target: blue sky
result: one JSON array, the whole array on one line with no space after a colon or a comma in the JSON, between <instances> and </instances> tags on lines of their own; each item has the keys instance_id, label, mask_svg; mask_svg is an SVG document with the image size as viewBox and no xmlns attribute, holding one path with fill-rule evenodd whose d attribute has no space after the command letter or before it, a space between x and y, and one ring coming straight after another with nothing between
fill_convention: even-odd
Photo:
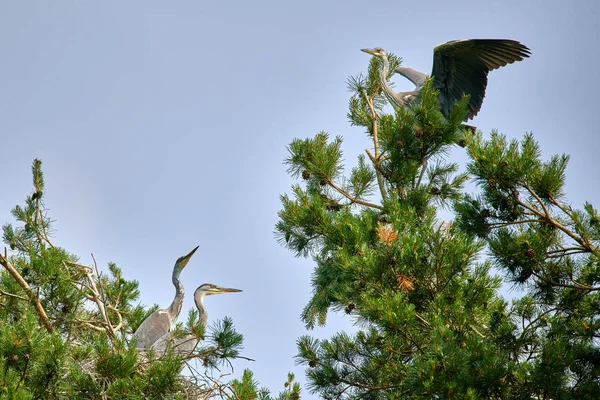
<instances>
[{"instance_id":1,"label":"blue sky","mask_svg":"<svg viewBox=\"0 0 600 400\"><path fill-rule=\"evenodd\" d=\"M532 48L532 58L491 73L483 108L472 123L487 133L495 128L513 138L532 131L546 156L565 152L572 157L567 173L568 197L576 207L587 199L600 208L597 108L600 98L598 45L600 2L509 1L402 2L306 1L209 2L205 1L21 1L0 3L0 168L1 172L0 223L11 222L10 209L31 191L30 164L36 156L44 162L49 212L55 220L55 243L81 256L81 262L91 262L91 252L102 266L113 260L129 278L139 280L142 303L168 305L175 292L169 280L174 260L201 245L181 277L188 293L183 311L193 308L192 291L204 282L244 289L243 293L208 298L209 322L229 315L245 337L245 355L257 361L235 363L236 375L245 367L252 368L260 382L278 392L289 370L303 383L304 371L294 365L296 337L308 333L298 318L310 295L311 260L298 259L275 242L273 231L281 195L294 183L285 173L286 146L294 137L307 138L322 130L344 137L345 158L350 164L370 144L363 132L348 125L346 78L365 71L370 58L358 49L379 46L404 58L404 65L430 73L433 47L449 40L469 38L512 38ZM309 333L322 338L352 326L349 317L332 315L327 326ZM450 156L461 162L465 157L457 150ZM397 89L411 87L397 77Z\"/></svg>"}]
</instances>

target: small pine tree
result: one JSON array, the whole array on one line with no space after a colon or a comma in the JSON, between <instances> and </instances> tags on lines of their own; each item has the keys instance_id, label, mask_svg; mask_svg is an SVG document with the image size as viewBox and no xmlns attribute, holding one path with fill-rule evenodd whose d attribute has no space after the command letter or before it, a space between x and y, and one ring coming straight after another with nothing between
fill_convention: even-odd
<instances>
[{"instance_id":1,"label":"small pine tree","mask_svg":"<svg viewBox=\"0 0 600 400\"><path fill-rule=\"evenodd\" d=\"M284 390L280 392L277 397L272 397L269 390L265 388L258 389L259 385L257 381L254 380L253 373L249 370L245 370L241 380L233 379L230 383L233 388L233 395L227 397L230 400L249 400L253 399L264 400L299 400L301 391L300 384L296 382L294 382L295 378L294 374L288 372L288 378L284 385Z\"/></svg>"}]
</instances>

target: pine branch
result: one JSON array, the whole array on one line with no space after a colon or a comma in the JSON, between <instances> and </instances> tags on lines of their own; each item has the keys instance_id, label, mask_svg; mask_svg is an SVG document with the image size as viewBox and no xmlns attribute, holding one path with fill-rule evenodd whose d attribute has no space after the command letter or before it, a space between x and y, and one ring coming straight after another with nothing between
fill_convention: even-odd
<instances>
[{"instance_id":1,"label":"pine branch","mask_svg":"<svg viewBox=\"0 0 600 400\"><path fill-rule=\"evenodd\" d=\"M540 205L543 211L543 213L536 209L524 203L520 200L516 199L517 203L542 218L566 234L579 244L589 252L597 255L597 250L589 242L584 240L559 222L554 219L543 202L540 198L528 185L524 185L525 189L533 196Z\"/></svg>"},{"instance_id":2,"label":"pine branch","mask_svg":"<svg viewBox=\"0 0 600 400\"><path fill-rule=\"evenodd\" d=\"M377 209L382 210L383 210L383 207L376 204L371 203L358 199L354 197L348 193L343 189L335 184L329 177L325 177L325 179L330 186L332 187L342 195L352 202L358 204Z\"/></svg>"},{"instance_id":3,"label":"pine branch","mask_svg":"<svg viewBox=\"0 0 600 400\"><path fill-rule=\"evenodd\" d=\"M373 140L374 144L375 160L378 160L380 155L379 151L378 128L378 118L377 114L374 109L371 98L367 94L366 90L363 89L362 92L363 96L369 107L371 113L371 117L373 130ZM388 196L383 179L383 177L380 171L379 162L373 162L376 170L377 179L383 201L387 201ZM373 157L367 152L373 161Z\"/></svg>"},{"instance_id":4,"label":"pine branch","mask_svg":"<svg viewBox=\"0 0 600 400\"><path fill-rule=\"evenodd\" d=\"M546 277L535 272L532 272L532 274L541 280L551 285L564 288L568 288L572 289L583 290L590 292L596 291L600 291L600 286L596 287L587 285L586 284L582 284L572 279L571 279L575 284L566 284L555 281Z\"/></svg>"},{"instance_id":5,"label":"pine branch","mask_svg":"<svg viewBox=\"0 0 600 400\"><path fill-rule=\"evenodd\" d=\"M513 225L518 225L536 223L542 223L546 222L545 220L541 219L520 219L522 220L514 221L505 221L497 223L491 223L488 225L491 229L505 227Z\"/></svg>"},{"instance_id":6,"label":"pine branch","mask_svg":"<svg viewBox=\"0 0 600 400\"><path fill-rule=\"evenodd\" d=\"M30 301L34 307L41 321L45 328L49 333L53 333L53 327L45 311L42 306L40 301L37 295L33 291L27 282L23 278L13 265L9 261L5 250L4 255L0 254L0 263L23 289L27 295Z\"/></svg>"},{"instance_id":7,"label":"pine branch","mask_svg":"<svg viewBox=\"0 0 600 400\"><path fill-rule=\"evenodd\" d=\"M382 159L382 154L381 154L377 157L376 157L371 153L369 149L365 149L365 151L372 162L376 170L382 174L383 176L384 172L381 166L381 161L380 161L378 161ZM384 158L382 161L384 161L388 158Z\"/></svg>"},{"instance_id":8,"label":"pine branch","mask_svg":"<svg viewBox=\"0 0 600 400\"><path fill-rule=\"evenodd\" d=\"M6 292L1 289L0 290L0 295L6 296L22 300L24 301L28 301L29 300L25 297L10 293Z\"/></svg>"}]
</instances>

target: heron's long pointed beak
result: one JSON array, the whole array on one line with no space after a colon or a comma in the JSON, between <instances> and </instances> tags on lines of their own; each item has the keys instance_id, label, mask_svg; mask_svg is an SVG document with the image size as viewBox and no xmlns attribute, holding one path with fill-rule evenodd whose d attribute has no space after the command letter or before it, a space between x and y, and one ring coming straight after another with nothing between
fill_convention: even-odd
<instances>
[{"instance_id":1,"label":"heron's long pointed beak","mask_svg":"<svg viewBox=\"0 0 600 400\"><path fill-rule=\"evenodd\" d=\"M200 246L196 246L189 254L184 257L184 258L189 260L199 247Z\"/></svg>"},{"instance_id":2,"label":"heron's long pointed beak","mask_svg":"<svg viewBox=\"0 0 600 400\"><path fill-rule=\"evenodd\" d=\"M185 256L183 258L180 263L180 268L184 268L187 264L193 255L199 247L200 246L196 246L191 252Z\"/></svg>"},{"instance_id":3,"label":"heron's long pointed beak","mask_svg":"<svg viewBox=\"0 0 600 400\"><path fill-rule=\"evenodd\" d=\"M219 287L218 289L218 293L235 292L242 292L242 290L231 288L223 288Z\"/></svg>"},{"instance_id":4,"label":"heron's long pointed beak","mask_svg":"<svg viewBox=\"0 0 600 400\"><path fill-rule=\"evenodd\" d=\"M361 51L372 55L379 55L372 49L361 49Z\"/></svg>"}]
</instances>

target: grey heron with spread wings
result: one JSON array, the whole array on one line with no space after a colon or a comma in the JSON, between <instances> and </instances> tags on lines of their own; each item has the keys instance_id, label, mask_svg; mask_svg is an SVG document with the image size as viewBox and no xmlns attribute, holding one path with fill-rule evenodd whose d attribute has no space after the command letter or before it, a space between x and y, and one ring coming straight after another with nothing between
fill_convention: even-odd
<instances>
[{"instance_id":1,"label":"grey heron with spread wings","mask_svg":"<svg viewBox=\"0 0 600 400\"><path fill-rule=\"evenodd\" d=\"M433 66L431 75L433 79L433 85L439 92L438 97L442 114L447 118L451 111L455 102L461 99L464 94L470 95L466 121L476 116L482 105L487 85L487 76L490 71L523 59L531 54L529 49L517 41L504 39L471 39L451 41L437 46L434 50ZM415 86L414 91L404 92L394 92L387 81L389 73L389 63L388 54L380 47L371 49L362 49L362 51L381 58L383 64L380 73L380 82L385 95L392 105L397 108L409 105L418 98L423 87L427 75L408 67L399 67L393 70L411 81Z\"/></svg>"},{"instance_id":2,"label":"grey heron with spread wings","mask_svg":"<svg viewBox=\"0 0 600 400\"><path fill-rule=\"evenodd\" d=\"M167 309L161 309L156 311L143 321L132 337L137 338L136 348L149 350L157 340L170 332L176 321L180 313L184 298L184 288L179 279L180 274L191 258L199 246L197 246L188 254L177 259L173 270L172 281L176 289L176 293L172 303Z\"/></svg>"}]
</instances>

